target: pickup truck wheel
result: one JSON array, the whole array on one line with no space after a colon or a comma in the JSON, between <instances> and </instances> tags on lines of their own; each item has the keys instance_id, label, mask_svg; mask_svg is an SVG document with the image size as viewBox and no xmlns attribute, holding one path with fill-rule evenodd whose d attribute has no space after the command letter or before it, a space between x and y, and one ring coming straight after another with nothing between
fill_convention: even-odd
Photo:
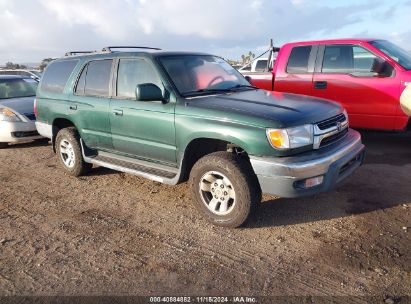
<instances>
[{"instance_id":1,"label":"pickup truck wheel","mask_svg":"<svg viewBox=\"0 0 411 304\"><path fill-rule=\"evenodd\" d=\"M190 175L190 186L195 204L198 210L205 215L206 219L215 225L232 228L238 227L244 223L248 216L252 207L261 199L261 191L255 175L251 167L247 161L232 153L224 152L215 152L202 158L194 165Z\"/></svg>"},{"instance_id":2,"label":"pickup truck wheel","mask_svg":"<svg viewBox=\"0 0 411 304\"><path fill-rule=\"evenodd\" d=\"M88 172L91 168L93 164L86 163L83 158L81 150L80 142L80 138L75 128L69 127L59 131L56 138L56 145L58 157L60 162L69 174L73 176L79 176L83 175Z\"/></svg>"},{"instance_id":3,"label":"pickup truck wheel","mask_svg":"<svg viewBox=\"0 0 411 304\"><path fill-rule=\"evenodd\" d=\"M3 149L8 147L8 143L6 143L0 142L0 149Z\"/></svg>"}]
</instances>

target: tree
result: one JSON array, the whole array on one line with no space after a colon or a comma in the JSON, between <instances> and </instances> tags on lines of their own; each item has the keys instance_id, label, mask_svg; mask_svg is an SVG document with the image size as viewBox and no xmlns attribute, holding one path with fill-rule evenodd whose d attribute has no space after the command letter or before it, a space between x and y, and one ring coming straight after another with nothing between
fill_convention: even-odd
<instances>
[{"instance_id":1,"label":"tree","mask_svg":"<svg viewBox=\"0 0 411 304\"><path fill-rule=\"evenodd\" d=\"M243 65L244 65L250 62L255 58L255 54L250 51L249 50L248 54L241 55L241 61Z\"/></svg>"},{"instance_id":2,"label":"tree","mask_svg":"<svg viewBox=\"0 0 411 304\"><path fill-rule=\"evenodd\" d=\"M42 72L50 62L54 60L51 58L46 58L44 59L43 59L39 67L39 68Z\"/></svg>"},{"instance_id":3,"label":"tree","mask_svg":"<svg viewBox=\"0 0 411 304\"><path fill-rule=\"evenodd\" d=\"M5 66L6 69L27 69L27 66L13 63L11 62L7 62Z\"/></svg>"}]
</instances>

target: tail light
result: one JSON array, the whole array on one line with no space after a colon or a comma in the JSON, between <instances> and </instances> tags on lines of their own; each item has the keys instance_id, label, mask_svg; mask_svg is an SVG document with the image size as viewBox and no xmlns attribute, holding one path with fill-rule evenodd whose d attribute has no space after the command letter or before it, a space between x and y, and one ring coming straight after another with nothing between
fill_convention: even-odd
<instances>
[{"instance_id":1,"label":"tail light","mask_svg":"<svg viewBox=\"0 0 411 304\"><path fill-rule=\"evenodd\" d=\"M34 99L34 112L36 119L38 117L37 108L36 102L37 103L36 99Z\"/></svg>"}]
</instances>

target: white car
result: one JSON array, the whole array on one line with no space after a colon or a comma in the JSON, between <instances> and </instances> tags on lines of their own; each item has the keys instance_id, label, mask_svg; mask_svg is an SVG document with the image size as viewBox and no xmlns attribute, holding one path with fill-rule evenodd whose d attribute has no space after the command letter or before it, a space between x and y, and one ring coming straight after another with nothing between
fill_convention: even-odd
<instances>
[{"instance_id":1,"label":"white car","mask_svg":"<svg viewBox=\"0 0 411 304\"><path fill-rule=\"evenodd\" d=\"M43 138L38 133L35 124L34 103L37 85L37 81L27 77L15 76L0 76L0 148L6 148L9 143L15 143L29 141Z\"/></svg>"},{"instance_id":2,"label":"white car","mask_svg":"<svg viewBox=\"0 0 411 304\"><path fill-rule=\"evenodd\" d=\"M25 77L29 77L39 82L42 75L42 72L38 70L34 70L14 69L1 69L0 71L0 75L17 75Z\"/></svg>"},{"instance_id":3,"label":"white car","mask_svg":"<svg viewBox=\"0 0 411 304\"><path fill-rule=\"evenodd\" d=\"M258 72L262 72L267 71L267 66L268 58L257 58L259 59L255 59L250 63L243 67L238 70L241 73ZM270 67L272 68L274 64L275 59L274 56L271 60Z\"/></svg>"}]
</instances>

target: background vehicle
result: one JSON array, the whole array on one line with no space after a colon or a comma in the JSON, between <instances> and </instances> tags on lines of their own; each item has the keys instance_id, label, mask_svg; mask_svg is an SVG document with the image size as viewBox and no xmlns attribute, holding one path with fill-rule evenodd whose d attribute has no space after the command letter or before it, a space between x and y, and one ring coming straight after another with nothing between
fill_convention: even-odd
<instances>
[{"instance_id":1,"label":"background vehicle","mask_svg":"<svg viewBox=\"0 0 411 304\"><path fill-rule=\"evenodd\" d=\"M400 108L400 96L406 85L411 82L411 55L388 41L368 39L340 39L336 40L310 41L286 44L280 49L272 71L264 73L255 73L243 72L243 75L247 76L252 84L264 89L301 94L329 99L339 102L348 112L351 126L357 128L388 130L405 130L409 125L409 118Z\"/></svg>"},{"instance_id":2,"label":"background vehicle","mask_svg":"<svg viewBox=\"0 0 411 304\"><path fill-rule=\"evenodd\" d=\"M0 148L4 148L7 147L8 143L14 143L42 138L38 133L35 125L34 102L37 87L37 83L34 79L17 76L0 76Z\"/></svg>"},{"instance_id":3,"label":"background vehicle","mask_svg":"<svg viewBox=\"0 0 411 304\"><path fill-rule=\"evenodd\" d=\"M267 67L271 66L272 67L274 65L275 59L273 56L269 65L268 62L269 58L268 57L266 58L258 58L254 60L250 63L237 70L242 73L245 72L264 72L268 71Z\"/></svg>"},{"instance_id":4,"label":"background vehicle","mask_svg":"<svg viewBox=\"0 0 411 304\"><path fill-rule=\"evenodd\" d=\"M116 47L108 47L101 53L79 56L70 56L53 62L47 67L37 93L38 120L36 124L39 133L51 139L63 167L74 176L84 174L94 164L137 175L168 184L175 184L188 179L195 205L210 222L224 227L237 227L245 221L251 209L261 198L261 192L290 197L309 195L330 190L353 172L362 162L364 149L359 133L349 129L347 117L341 106L326 101L293 95L276 93L270 94L250 86L244 77L221 58L206 54L161 51L144 48L136 52L112 52Z\"/></svg>"},{"instance_id":5,"label":"background vehicle","mask_svg":"<svg viewBox=\"0 0 411 304\"><path fill-rule=\"evenodd\" d=\"M4 70L0 70L0 75L18 75L26 77L29 77L37 81L39 81L42 75L41 71L35 70L31 70L13 69L2 69Z\"/></svg>"}]
</instances>

